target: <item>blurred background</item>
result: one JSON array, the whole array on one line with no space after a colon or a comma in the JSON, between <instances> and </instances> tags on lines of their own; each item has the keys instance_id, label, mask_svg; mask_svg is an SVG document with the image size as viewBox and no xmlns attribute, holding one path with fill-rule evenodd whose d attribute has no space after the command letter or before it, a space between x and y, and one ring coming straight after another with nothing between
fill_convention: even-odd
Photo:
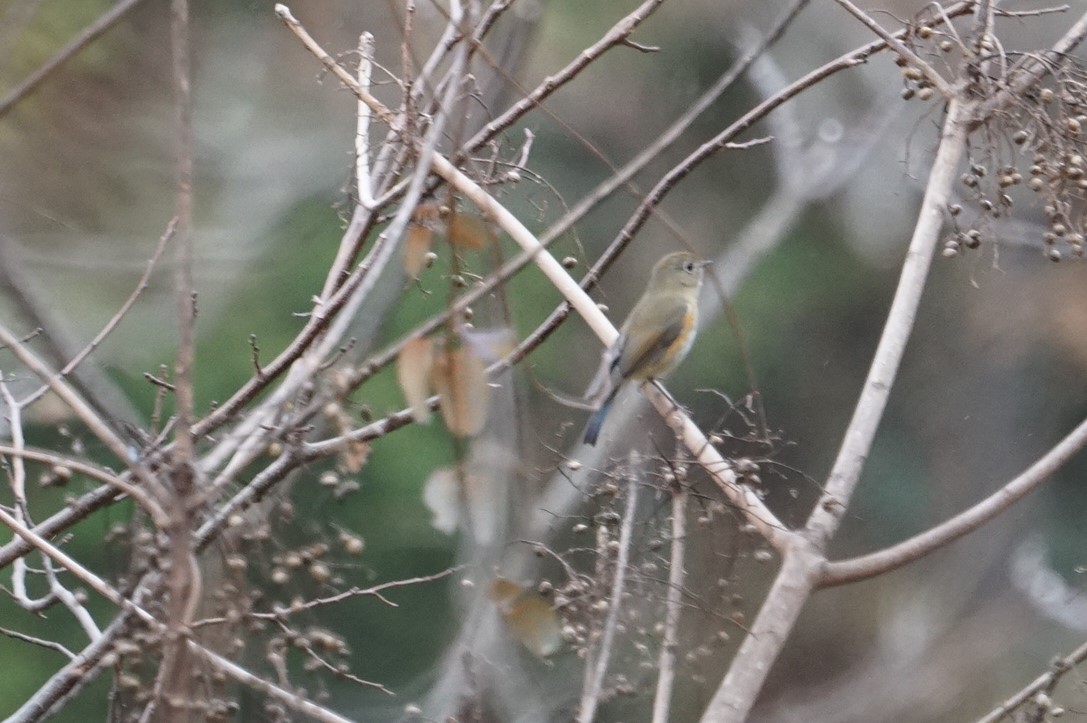
<instances>
[{"instance_id":1,"label":"blurred background","mask_svg":"<svg viewBox=\"0 0 1087 723\"><path fill-rule=\"evenodd\" d=\"M665 252L686 246L723 262L707 296L730 304L739 327L717 313L668 387L706 428L737 432L736 415L714 389L738 403L757 386L774 444L725 439L724 454L760 457L768 504L786 521L800 525L832 463L876 345L912 229L941 115L939 105L901 98L902 78L890 57L878 56L794 98L775 125L762 123L739 140L776 135L780 142L717 154L679 185L609 273L596 295L619 321L636 298L651 264ZM1033 496L965 540L895 573L815 595L772 673L754 721L955 721L980 715L1034 678L1087 635L1087 601L1083 596L1087 457L1080 455ZM1087 415L1087 268L1076 258L1053 264L1041 249L1041 211L1022 200L1014 217L976 250L937 261L884 423L833 553L840 558L889 545L945 519L994 491L1047 450ZM193 2L198 320L197 402L204 411L251 376L250 334L270 359L300 330L350 214L355 103L275 18L272 2L208 0ZM98 331L132 289L173 212L174 114L170 73L168 2L147 0L0 118L0 312L20 334L44 325L63 348L76 351ZM523 181L499 194L530 228L539 232L652 141L782 13L776 2L666 2L632 38L659 51L615 48L506 134L503 149L518 147L529 129L535 136ZM333 529L362 536L366 551L338 569L350 586L432 574L463 560L463 537L436 529L422 493L430 474L468 453L438 424L409 426L376 442L351 495L340 495L318 481L328 465L306 469L282 495L296 510L280 545ZM391 720L432 693L464 619L459 590L488 571L472 570L388 593L396 609L364 597L326 609L319 620L350 644L352 673L395 690L395 698L341 681L315 684L336 710L360 720ZM682 662L674 720L693 720L708 700L776 568L726 513L693 532L686 648L710 647ZM574 451L584 414L556 403L541 387L579 394L595 370L601 346L577 319L568 322L512 375L517 442L497 434L511 485L530 501ZM634 182L643 193L671 166L776 88L872 39L869 31L829 3L804 9L752 78L742 79ZM173 361L173 264L167 253L137 306L94 356L82 379L114 417L146 425L156 392L142 377ZM493 51L523 88L531 88L591 44L636 3L518 0L496 31ZM404 11L401 2L295 1L290 8L322 44L352 68L359 32L376 37L376 94L395 107ZM110 6L102 1L0 0L0 95L7 92ZM379 312L359 321L357 354L385 347L444 306L446 265L441 260L415 284L398 277L383 285ZM520 720L564 720L577 696L555 702L555 691L578 683L578 659L568 649L543 662L515 648L479 675L500 677L516 665L532 687ZM48 652L0 634L0 715L12 711L61 664ZM623 190L605 202L552 247L585 268L614 237L641 197ZM127 512L113 507L76 527L67 545L104 573L124 569L125 547L101 543ZM559 296L529 267L508 288L511 323L522 338L556 305ZM1008 51L1046 47L1087 5L1075 0L1069 12L1000 22L997 29ZM34 444L77 450L86 437L57 407L39 407L30 427ZM405 406L391 370L366 385L354 400L376 418ZM605 703L602 720L638 720L653 686L632 673L634 694ZM435 4L420 2L414 46L420 63L445 23ZM99 681L61 721L105 716L107 681ZM506 79L480 77L487 107L497 111L520 94ZM895 30L927 3L882 1L876 18ZM50 511L91 484L76 479L68 489L35 488L34 505ZM57 630L49 619L32 620L0 596L0 620L16 619L28 635ZM1070 675L1054 695L1069 711L1087 710L1081 676ZM658 500L642 512L647 530L665 526L668 504ZM260 701L243 699L242 720L260 720ZM702 477L691 481L710 507L713 487ZM497 308L482 304L478 324L499 319ZM467 264L484 274L489 260L478 253ZM526 583L550 572L516 571Z\"/></svg>"}]
</instances>

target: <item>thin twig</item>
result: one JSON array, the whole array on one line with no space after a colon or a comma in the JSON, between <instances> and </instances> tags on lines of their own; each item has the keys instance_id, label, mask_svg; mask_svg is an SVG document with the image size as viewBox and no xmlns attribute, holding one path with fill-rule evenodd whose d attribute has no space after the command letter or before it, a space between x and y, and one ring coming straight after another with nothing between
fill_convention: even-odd
<instances>
[{"instance_id":1,"label":"thin twig","mask_svg":"<svg viewBox=\"0 0 1087 723\"><path fill-rule=\"evenodd\" d=\"M165 526L168 518L157 500L166 498L165 487L141 463L133 459L125 442L117 436L101 416L84 401L65 381L55 374L8 329L0 323L0 344L4 345L27 367L49 385L50 389L69 406L98 439L120 460L124 461L141 484L136 486L119 477L111 478L109 482L138 502L159 526Z\"/></svg>"},{"instance_id":2,"label":"thin twig","mask_svg":"<svg viewBox=\"0 0 1087 723\"><path fill-rule=\"evenodd\" d=\"M687 516L688 488L677 480L677 486L672 492L672 510L671 549L669 567L668 589L666 595L664 628L658 660L658 677L653 706L652 723L668 723L675 676L675 667L682 592L685 581L685 556L687 529Z\"/></svg>"},{"instance_id":3,"label":"thin twig","mask_svg":"<svg viewBox=\"0 0 1087 723\"><path fill-rule=\"evenodd\" d=\"M946 98L950 99L952 92L952 88L944 78L932 67L904 44L896 37L881 26L870 16L849 0L835 0L840 5L880 37L896 52L905 60L922 72L927 80Z\"/></svg>"},{"instance_id":4,"label":"thin twig","mask_svg":"<svg viewBox=\"0 0 1087 723\"><path fill-rule=\"evenodd\" d=\"M159 240L147 264L144 272L133 291L113 316L92 340L59 371L60 376L67 376L90 354L94 351L119 324L149 285L151 275L166 246L175 233L177 221L176 217L169 222L165 231ZM29 406L48 391L48 386L43 386L22 401L23 406Z\"/></svg>"},{"instance_id":5,"label":"thin twig","mask_svg":"<svg viewBox=\"0 0 1087 723\"><path fill-rule=\"evenodd\" d=\"M1087 659L1087 643L1084 643L1067 656L1053 662L1051 670L1043 674L1021 690L1006 700L998 707L977 721L977 723L997 723L1012 715L1013 711L1034 696L1041 692L1050 691L1065 674L1071 671L1079 664Z\"/></svg>"},{"instance_id":6,"label":"thin twig","mask_svg":"<svg viewBox=\"0 0 1087 723\"><path fill-rule=\"evenodd\" d=\"M0 395L8 409L8 421L15 453L12 457L10 475L12 494L14 501L13 510L16 521L21 525L30 525L25 488L26 480L25 460L21 453L25 448L24 433L22 421L22 407L15 400L6 381L0 371ZM57 599L51 590L40 598L31 598L26 585L28 567L24 558L20 557L15 561L12 577L12 598L22 608L30 612L39 613L53 605Z\"/></svg>"},{"instance_id":7,"label":"thin twig","mask_svg":"<svg viewBox=\"0 0 1087 723\"><path fill-rule=\"evenodd\" d=\"M112 650L117 638L125 631L132 616L131 611L123 611L117 615L99 638L93 641L77 655L69 654L70 662L53 675L7 719L5 723L36 723L44 720L87 685L95 680L104 669L99 663L106 654Z\"/></svg>"},{"instance_id":8,"label":"thin twig","mask_svg":"<svg viewBox=\"0 0 1087 723\"><path fill-rule=\"evenodd\" d=\"M554 92L565 85L610 48L614 47L627 37L646 19L657 10L664 0L645 0L642 4L614 25L596 42L579 53L576 59L559 71L547 77L533 90L497 118L490 122L463 145L466 153L479 148L490 139L513 124L525 114L535 108Z\"/></svg>"},{"instance_id":9,"label":"thin twig","mask_svg":"<svg viewBox=\"0 0 1087 723\"><path fill-rule=\"evenodd\" d=\"M599 645L591 663L587 663L587 684L583 690L577 717L578 723L590 723L594 720L604 682L611 659L615 634L623 604L627 569L630 554L642 474L641 467L642 461L632 451L626 486L627 497L620 528L618 549L613 570L612 584L608 599L608 608ZM610 555L610 548L605 545L597 554Z\"/></svg>"},{"instance_id":10,"label":"thin twig","mask_svg":"<svg viewBox=\"0 0 1087 723\"><path fill-rule=\"evenodd\" d=\"M101 638L102 632L86 607L77 596L61 584L51 562L46 557L45 562L45 568L50 588L50 593L66 607L77 620L91 642Z\"/></svg>"},{"instance_id":11,"label":"thin twig","mask_svg":"<svg viewBox=\"0 0 1087 723\"><path fill-rule=\"evenodd\" d=\"M143 0L121 0L86 27L66 46L56 53L33 73L0 100L0 119L4 116L61 66L88 46L95 40L123 18L133 8Z\"/></svg>"},{"instance_id":12,"label":"thin twig","mask_svg":"<svg viewBox=\"0 0 1087 723\"><path fill-rule=\"evenodd\" d=\"M51 640L39 638L2 627L0 627L0 634L11 638L56 651L66 656L70 661L77 656L60 643Z\"/></svg>"}]
</instances>

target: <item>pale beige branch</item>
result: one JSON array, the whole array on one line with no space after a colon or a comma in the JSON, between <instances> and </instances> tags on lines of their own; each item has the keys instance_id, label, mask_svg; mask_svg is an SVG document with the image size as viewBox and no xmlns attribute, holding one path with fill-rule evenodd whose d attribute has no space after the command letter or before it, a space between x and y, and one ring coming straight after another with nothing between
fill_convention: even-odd
<instances>
[{"instance_id":1,"label":"pale beige branch","mask_svg":"<svg viewBox=\"0 0 1087 723\"><path fill-rule=\"evenodd\" d=\"M1071 671L1078 665L1087 659L1087 643L1084 643L1070 654L1053 662L1051 670L1038 677L1034 681L1006 700L1002 704L986 715L979 719L976 723L999 723L1006 720L1013 720L1012 715L1015 710L1040 693L1050 691L1063 676Z\"/></svg>"},{"instance_id":2,"label":"pale beige branch","mask_svg":"<svg viewBox=\"0 0 1087 723\"><path fill-rule=\"evenodd\" d=\"M888 548L852 559L828 563L824 568L818 582L819 587L835 586L868 578L904 566L937 550L972 532L1004 512L1017 502L1040 486L1087 445L1087 419L1026 470L988 497L965 511L918 535Z\"/></svg>"},{"instance_id":3,"label":"pale beige branch","mask_svg":"<svg viewBox=\"0 0 1087 723\"><path fill-rule=\"evenodd\" d=\"M974 104L952 97L945 119L941 138L897 288L870 371L823 494L809 518L803 535L793 535L776 579L751 628L701 719L706 723L737 723L746 719L771 668L816 583L825 559L825 547L837 530L859 478L877 430L912 328L943 224L944 212L966 144L969 120Z\"/></svg>"},{"instance_id":4,"label":"pale beige branch","mask_svg":"<svg viewBox=\"0 0 1087 723\"><path fill-rule=\"evenodd\" d=\"M165 486L152 475L131 453L128 446L109 426L93 408L88 404L57 374L53 372L14 334L0 323L0 343L7 347L18 360L44 381L55 394L72 409L79 418L116 458L126 463L141 485L137 487L118 477L111 478L110 482L137 501L148 513L159 527L166 527L169 519L158 501L166 499L168 494Z\"/></svg>"}]
</instances>

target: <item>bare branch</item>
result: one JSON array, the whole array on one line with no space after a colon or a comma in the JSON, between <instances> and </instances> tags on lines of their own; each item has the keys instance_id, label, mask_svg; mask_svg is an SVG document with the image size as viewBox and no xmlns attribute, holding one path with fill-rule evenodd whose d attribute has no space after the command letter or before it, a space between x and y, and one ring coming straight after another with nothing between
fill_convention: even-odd
<instances>
[{"instance_id":1,"label":"bare branch","mask_svg":"<svg viewBox=\"0 0 1087 723\"><path fill-rule=\"evenodd\" d=\"M137 487L118 477L111 478L110 483L129 495L145 509L160 526L165 526L167 516L157 500L166 498L165 488L130 453L128 447L105 422L60 376L53 373L5 326L0 325L0 343L8 347L22 363L49 385L50 389L62 399L117 458L125 462L143 487ZM146 490L151 490L153 494L149 495Z\"/></svg>"},{"instance_id":2,"label":"bare branch","mask_svg":"<svg viewBox=\"0 0 1087 723\"><path fill-rule=\"evenodd\" d=\"M868 15L849 0L837 0L835 1L882 39L905 60L922 72L927 80L946 98L951 98L952 90L947 81L926 62Z\"/></svg>"},{"instance_id":3,"label":"bare branch","mask_svg":"<svg viewBox=\"0 0 1087 723\"><path fill-rule=\"evenodd\" d=\"M1073 670L1075 666L1087 659L1087 643L1084 643L1070 654L1053 662L1051 670L1043 674L992 711L978 720L977 723L997 723L1011 717L1012 713L1030 699L1040 693L1050 692L1064 675Z\"/></svg>"},{"instance_id":4,"label":"bare branch","mask_svg":"<svg viewBox=\"0 0 1087 723\"><path fill-rule=\"evenodd\" d=\"M664 628L658 660L658 677L653 707L652 723L668 723L671 699L673 691L682 592L685 580L685 553L687 541L687 506L689 494L685 485L677 480L677 485L672 491L671 549L669 567L668 589L666 595Z\"/></svg>"},{"instance_id":5,"label":"bare branch","mask_svg":"<svg viewBox=\"0 0 1087 723\"><path fill-rule=\"evenodd\" d=\"M503 130L510 126L557 90L567 84L589 65L609 49L621 43L632 34L642 22L660 7L664 0L645 0L642 4L610 28L598 41L581 52L576 59L559 71L547 77L532 91L498 117L489 123L464 144L465 151L469 152L478 148Z\"/></svg>"},{"instance_id":6,"label":"bare branch","mask_svg":"<svg viewBox=\"0 0 1087 723\"><path fill-rule=\"evenodd\" d=\"M897 290L868 377L823 494L807 522L805 536L793 536L781 568L760 612L702 717L704 722L725 723L745 720L770 669L817 580L818 570L824 561L823 550L836 531L861 472L892 387L912 326L943 223L943 213L966 145L967 123L974 106L953 96L949 104L941 138Z\"/></svg>"},{"instance_id":7,"label":"bare branch","mask_svg":"<svg viewBox=\"0 0 1087 723\"><path fill-rule=\"evenodd\" d=\"M39 638L5 628L0 627L0 634L11 638L56 651L66 656L69 660L73 659L77 656L64 646L54 641Z\"/></svg>"},{"instance_id":8,"label":"bare branch","mask_svg":"<svg viewBox=\"0 0 1087 723\"><path fill-rule=\"evenodd\" d=\"M599 644L594 654L586 657L586 677L578 710L577 723L591 723L594 719L608 668L610 664L616 628L622 607L638 499L642 477L642 461L636 452L632 452L628 464L626 484L626 504L622 516L616 558L612 566L612 584L608 599L608 607ZM597 552L603 556L610 554L609 546L603 545Z\"/></svg>"},{"instance_id":9,"label":"bare branch","mask_svg":"<svg viewBox=\"0 0 1087 723\"><path fill-rule=\"evenodd\" d=\"M817 584L821 587L834 586L869 578L903 566L923 557L970 533L1001 514L1021 499L1035 490L1087 445L1087 419L1022 473L984 500L941 524L911 538L886 549L848 560L827 563Z\"/></svg>"},{"instance_id":10,"label":"bare branch","mask_svg":"<svg viewBox=\"0 0 1087 723\"><path fill-rule=\"evenodd\" d=\"M370 177L369 146L369 133L371 114L370 106L359 100L357 106L357 124L355 144L356 164L356 190L360 204L369 209L374 209L374 200ZM359 39L359 52L360 58L357 76L360 87L369 91L373 65L374 39L372 33L364 32ZM327 297L332 291L326 288L321 297Z\"/></svg>"},{"instance_id":11,"label":"bare branch","mask_svg":"<svg viewBox=\"0 0 1087 723\"><path fill-rule=\"evenodd\" d=\"M159 240L148 262L144 272L133 291L113 316L92 340L61 369L60 375L67 376L88 356L92 353L119 324L149 285L151 274L170 240L175 233L177 220L175 217L169 222L165 231ZM48 391L48 386L44 386L20 402L26 408Z\"/></svg>"},{"instance_id":12,"label":"bare branch","mask_svg":"<svg viewBox=\"0 0 1087 723\"><path fill-rule=\"evenodd\" d=\"M24 98L32 92L57 69L88 46L95 40L123 18L131 10L143 0L120 0L114 6L81 31L69 44L55 54L32 74L0 100L0 119L4 116Z\"/></svg>"},{"instance_id":13,"label":"bare branch","mask_svg":"<svg viewBox=\"0 0 1087 723\"><path fill-rule=\"evenodd\" d=\"M949 104L939 148L932 167L919 215L894 298L867 378L837 458L828 478L824 493L809 518L806 528L819 546L825 545L834 534L859 478L884 410L912 329L935 249L939 240L948 200L965 146L967 129L962 123L975 109L969 104L954 98Z\"/></svg>"},{"instance_id":14,"label":"bare branch","mask_svg":"<svg viewBox=\"0 0 1087 723\"><path fill-rule=\"evenodd\" d=\"M175 421L171 476L170 514L167 576L166 635L152 699L145 710L145 716L158 708L166 720L185 714L182 707L190 700L193 682L192 660L186 640L201 594L201 576L193 548L191 534L198 496L192 427L194 422L195 292L193 281L193 156L192 101L190 58L190 25L188 0L171 0L171 40L177 129L176 194L177 228L176 310L178 345L174 366Z\"/></svg>"},{"instance_id":15,"label":"bare branch","mask_svg":"<svg viewBox=\"0 0 1087 723\"><path fill-rule=\"evenodd\" d=\"M75 500L36 526L32 530L43 538L55 535L84 519L97 510L122 498L122 494L113 480L114 475L95 467L31 449L20 452L26 458L66 467L74 472L103 481L109 481ZM15 559L32 551L33 546L21 538L17 537L0 548L0 568L10 565ZM15 454L14 448L0 444L0 454Z\"/></svg>"},{"instance_id":16,"label":"bare branch","mask_svg":"<svg viewBox=\"0 0 1087 723\"><path fill-rule=\"evenodd\" d=\"M77 655L69 654L70 662L58 671L7 719L8 723L34 723L44 720L87 685L95 680L103 669L99 664L102 659L111 649L116 640L126 628L132 617L131 611L124 611L115 617L103 634L92 642Z\"/></svg>"}]
</instances>

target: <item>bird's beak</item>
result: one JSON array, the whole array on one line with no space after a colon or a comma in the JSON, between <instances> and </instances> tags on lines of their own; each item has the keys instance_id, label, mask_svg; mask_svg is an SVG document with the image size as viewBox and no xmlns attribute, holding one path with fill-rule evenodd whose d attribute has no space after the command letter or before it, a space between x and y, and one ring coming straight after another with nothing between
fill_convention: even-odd
<instances>
[{"instance_id":1,"label":"bird's beak","mask_svg":"<svg viewBox=\"0 0 1087 723\"><path fill-rule=\"evenodd\" d=\"M699 262L699 267L704 268L710 266L714 264L714 259L706 259L708 260L703 260Z\"/></svg>"}]
</instances>

